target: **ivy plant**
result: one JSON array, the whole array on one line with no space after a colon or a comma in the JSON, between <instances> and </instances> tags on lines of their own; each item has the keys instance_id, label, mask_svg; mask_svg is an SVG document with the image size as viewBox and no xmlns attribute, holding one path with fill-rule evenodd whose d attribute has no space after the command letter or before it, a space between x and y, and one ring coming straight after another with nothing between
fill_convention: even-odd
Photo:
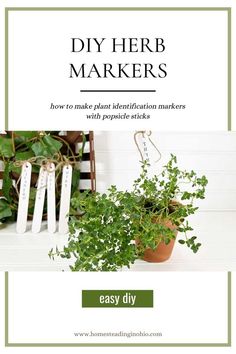
<instances>
[{"instance_id":1,"label":"ivy plant","mask_svg":"<svg viewBox=\"0 0 236 354\"><path fill-rule=\"evenodd\" d=\"M80 159L84 144L83 144L80 152L75 156L71 147L67 140L67 136L59 136L57 132L15 131L0 136L0 159L3 163L2 194L0 198L0 223L5 223L16 220L18 206L19 192L19 185L21 170L21 166L24 161L30 161L32 164L32 172L30 194L28 214L30 218L33 215L37 185L38 174L41 165L47 161L53 161L56 166L56 194L57 212L58 210L60 195L60 184L62 167L64 161L68 161L74 164L72 182L72 194L76 191L78 187L80 176L80 172L76 164ZM46 212L46 204L43 212Z\"/></svg>"},{"instance_id":2,"label":"ivy plant","mask_svg":"<svg viewBox=\"0 0 236 354\"><path fill-rule=\"evenodd\" d=\"M201 245L195 236L188 237L188 232L193 230L187 219L191 215L197 211L198 207L194 206L194 200L199 199L204 199L206 186L208 182L205 176L198 177L194 171L187 171L178 169L176 156L172 155L169 162L164 166L160 174L149 178L148 171L149 164L145 161L141 164L141 174L134 182L132 191L118 191L116 186L111 186L106 193L75 193L71 201L71 209L69 223L69 236L68 243L61 252L58 248L50 250L49 255L53 260L55 256L71 259L73 263L70 267L72 271L114 271L119 269L123 266L129 267L137 258L142 258L147 248L156 249L160 242L167 244L176 237L175 230L169 228L166 222L171 223L184 237L179 239L179 243L185 245L196 253Z\"/></svg>"}]
</instances>

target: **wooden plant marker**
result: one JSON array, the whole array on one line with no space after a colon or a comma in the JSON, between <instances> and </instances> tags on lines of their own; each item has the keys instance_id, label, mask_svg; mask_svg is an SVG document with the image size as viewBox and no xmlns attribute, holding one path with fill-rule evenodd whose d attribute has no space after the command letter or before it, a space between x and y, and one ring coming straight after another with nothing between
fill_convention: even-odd
<instances>
[{"instance_id":1,"label":"wooden plant marker","mask_svg":"<svg viewBox=\"0 0 236 354\"><path fill-rule=\"evenodd\" d=\"M44 205L46 188L47 182L47 177L48 173L46 168L45 166L41 166L38 179L38 183L35 201L34 212L33 216L32 231L33 233L37 233L40 232L42 222L43 210Z\"/></svg>"},{"instance_id":2,"label":"wooden plant marker","mask_svg":"<svg viewBox=\"0 0 236 354\"><path fill-rule=\"evenodd\" d=\"M72 166L68 164L63 167L62 177L61 196L60 202L59 223L59 233L64 234L68 233L68 221L69 217L68 217L70 206L71 187L72 177Z\"/></svg>"},{"instance_id":3,"label":"wooden plant marker","mask_svg":"<svg viewBox=\"0 0 236 354\"><path fill-rule=\"evenodd\" d=\"M47 184L47 219L48 229L49 233L54 233L56 230L56 206L55 187L55 167L54 163L48 163L47 168L48 173Z\"/></svg>"},{"instance_id":4,"label":"wooden plant marker","mask_svg":"<svg viewBox=\"0 0 236 354\"><path fill-rule=\"evenodd\" d=\"M29 202L30 186L31 178L32 166L29 162L25 162L22 167L21 175L20 188L19 202L18 206L17 219L16 229L17 233L23 233L26 231L27 223L28 208Z\"/></svg>"}]
</instances>

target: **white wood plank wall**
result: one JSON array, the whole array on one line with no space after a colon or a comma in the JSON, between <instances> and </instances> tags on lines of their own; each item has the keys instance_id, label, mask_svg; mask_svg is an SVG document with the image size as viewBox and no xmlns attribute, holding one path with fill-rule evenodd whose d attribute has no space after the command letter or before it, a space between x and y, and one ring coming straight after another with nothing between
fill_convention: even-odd
<instances>
[{"instance_id":1,"label":"white wood plank wall","mask_svg":"<svg viewBox=\"0 0 236 354\"><path fill-rule=\"evenodd\" d=\"M206 199L198 203L201 211L236 211L236 132L197 133L187 132L182 133L168 132L152 132L152 139L162 153L162 159L156 164L155 169L160 170L161 166L167 162L171 153L175 154L178 160L178 164L181 168L192 169L201 175L206 175L209 181L207 188ZM139 161L140 157L134 142L133 136L134 132L130 131L119 132L113 131L95 131L95 138L96 167L97 185L97 190L103 192L112 184L116 184L119 189L129 189L132 185L133 180L138 176L140 169ZM83 162L81 167L83 171L89 171L89 162ZM82 188L86 188L86 181L82 181Z\"/></svg>"}]
</instances>

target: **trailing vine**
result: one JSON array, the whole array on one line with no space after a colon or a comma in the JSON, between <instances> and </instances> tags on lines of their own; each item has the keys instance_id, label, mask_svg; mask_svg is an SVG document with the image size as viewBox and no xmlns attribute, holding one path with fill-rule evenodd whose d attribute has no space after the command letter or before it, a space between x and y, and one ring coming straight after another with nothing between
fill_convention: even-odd
<instances>
[{"instance_id":1,"label":"trailing vine","mask_svg":"<svg viewBox=\"0 0 236 354\"><path fill-rule=\"evenodd\" d=\"M36 186L39 170L42 164L49 162L53 162L56 167L56 195L57 213L60 199L61 180L62 168L65 163L73 164L72 189L73 194L78 188L80 177L79 162L81 159L84 147L84 143L76 156L67 140L67 136L59 136L57 132L44 132L16 131L14 132L9 132L5 135L0 136L0 159L3 164L2 196L0 199L0 223L4 223L16 220L18 206L19 192L19 184L21 172L21 168L24 162L29 161L32 165L32 172L30 193L28 215L30 219L33 215L37 186ZM46 208L44 208L44 216L46 216Z\"/></svg>"}]
</instances>

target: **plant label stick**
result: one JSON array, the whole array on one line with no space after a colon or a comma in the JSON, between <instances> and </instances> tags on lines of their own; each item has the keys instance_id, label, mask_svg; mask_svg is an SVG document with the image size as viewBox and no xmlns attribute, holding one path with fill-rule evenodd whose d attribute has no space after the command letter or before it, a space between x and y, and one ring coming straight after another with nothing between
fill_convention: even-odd
<instances>
[{"instance_id":1,"label":"plant label stick","mask_svg":"<svg viewBox=\"0 0 236 354\"><path fill-rule=\"evenodd\" d=\"M48 231L53 234L56 230L56 208L55 189L55 166L52 162L47 165L48 174L47 181L47 215L48 221L47 219L48 225Z\"/></svg>"},{"instance_id":2,"label":"plant label stick","mask_svg":"<svg viewBox=\"0 0 236 354\"><path fill-rule=\"evenodd\" d=\"M36 194L34 210L32 226L32 231L33 233L37 233L40 231L41 227L43 212L44 203L45 199L45 195L47 180L47 175L48 173L45 167L46 166L41 166L38 179L37 191Z\"/></svg>"},{"instance_id":3,"label":"plant label stick","mask_svg":"<svg viewBox=\"0 0 236 354\"><path fill-rule=\"evenodd\" d=\"M142 136L143 152L144 160L148 162L148 163L150 162L149 158L148 149L146 136L143 134Z\"/></svg>"},{"instance_id":4,"label":"plant label stick","mask_svg":"<svg viewBox=\"0 0 236 354\"><path fill-rule=\"evenodd\" d=\"M64 234L68 233L68 221L69 217L68 216L70 205L71 186L72 176L72 169L71 165L67 165L63 167L62 179L61 196L60 204L59 221L59 233Z\"/></svg>"},{"instance_id":5,"label":"plant label stick","mask_svg":"<svg viewBox=\"0 0 236 354\"><path fill-rule=\"evenodd\" d=\"M29 162L25 162L22 167L21 175L20 190L18 209L17 216L17 220L16 229L17 233L23 233L26 231L27 223L28 207L29 201L30 187L32 166Z\"/></svg>"},{"instance_id":6,"label":"plant label stick","mask_svg":"<svg viewBox=\"0 0 236 354\"><path fill-rule=\"evenodd\" d=\"M150 138L151 133L144 132L142 135L142 146L141 150L143 154L143 159L151 166L159 161L161 157L161 153L160 152L156 146L152 141Z\"/></svg>"}]
</instances>

